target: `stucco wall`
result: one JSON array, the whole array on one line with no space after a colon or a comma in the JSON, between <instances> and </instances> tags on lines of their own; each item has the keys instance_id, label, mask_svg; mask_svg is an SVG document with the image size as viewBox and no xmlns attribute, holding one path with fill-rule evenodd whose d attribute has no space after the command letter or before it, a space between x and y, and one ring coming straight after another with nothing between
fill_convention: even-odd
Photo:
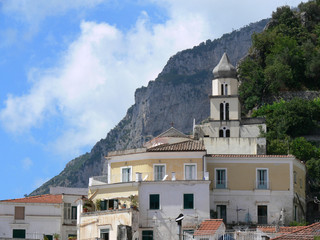
<instances>
[{"instance_id":1,"label":"stucco wall","mask_svg":"<svg viewBox=\"0 0 320 240\"><path fill-rule=\"evenodd\" d=\"M285 210L284 215L284 223L289 224L293 219L292 213L293 211L293 196L292 192L288 191L274 191L264 190L242 191L235 191L222 190L218 191L214 191L211 195L211 199L210 204L212 209L216 211L217 209L217 205L227 205L227 223L237 223L237 208L238 210L238 219L239 223L245 223L248 218L247 215L249 214L252 223L256 224L258 220L257 216L258 214L257 210L259 205L266 205L268 213L268 224L274 224L279 222L280 212L282 208Z\"/></svg>"},{"instance_id":2,"label":"stucco wall","mask_svg":"<svg viewBox=\"0 0 320 240\"><path fill-rule=\"evenodd\" d=\"M240 119L240 115L241 113L240 109L241 109L239 100L237 96L233 97L224 97L222 96L218 98L211 98L210 101L210 118L214 120L221 120L220 117L220 103L227 102L225 103L229 103L229 120L236 120Z\"/></svg>"},{"instance_id":3,"label":"stucco wall","mask_svg":"<svg viewBox=\"0 0 320 240\"><path fill-rule=\"evenodd\" d=\"M237 79L231 78L218 78L220 79L216 79L212 80L212 95L214 96L221 95L221 84L228 84L228 95L237 95L238 93L238 83Z\"/></svg>"},{"instance_id":4,"label":"stucco wall","mask_svg":"<svg viewBox=\"0 0 320 240\"><path fill-rule=\"evenodd\" d=\"M61 234L60 229L62 222L62 208L60 204L34 204L12 203L0 203L0 229L1 237L8 238L12 238L13 229L26 229L26 238L38 239L42 239L43 234L49 235L53 235L55 233ZM25 220L14 220L14 211L15 206L25 206Z\"/></svg>"},{"instance_id":5,"label":"stucco wall","mask_svg":"<svg viewBox=\"0 0 320 240\"><path fill-rule=\"evenodd\" d=\"M257 149L258 139L256 138L204 138L204 143L206 147L208 155L209 154L257 154Z\"/></svg>"},{"instance_id":6,"label":"stucco wall","mask_svg":"<svg viewBox=\"0 0 320 240\"><path fill-rule=\"evenodd\" d=\"M154 229L154 239L178 239L177 232L177 224L174 219L181 213L185 216L183 222L183 227L199 225L204 219L209 219L209 181L177 181L175 182L157 182L141 183L139 194L140 208L139 207L140 215L140 226L144 228ZM149 194L160 194L160 210L149 210ZM194 209L183 209L183 193L190 193L194 194Z\"/></svg>"},{"instance_id":7,"label":"stucco wall","mask_svg":"<svg viewBox=\"0 0 320 240\"><path fill-rule=\"evenodd\" d=\"M214 185L216 177L215 174L216 174L215 169L220 168L226 169L227 179L227 188L230 190L253 190L256 188L257 176L257 169L267 169L268 171L269 186L272 191L286 191L290 190L290 163L279 163L275 162L271 163L264 163L264 161L258 159L257 162L249 163L242 163L235 160L234 163L208 163L207 167L207 171L209 171L210 180L211 180L213 184L212 188L216 187Z\"/></svg>"},{"instance_id":8,"label":"stucco wall","mask_svg":"<svg viewBox=\"0 0 320 240\"><path fill-rule=\"evenodd\" d=\"M184 180L184 164L189 163L196 164L197 174L198 180L203 179L203 167L202 156L205 153L200 153L196 158L189 153L190 157L184 156L179 157L180 154L174 153L167 157L164 155L158 154L157 157L144 159L139 160L139 156L137 156L137 159L131 160L126 161L125 155L122 160L124 161L110 162L110 182L113 183L117 182L121 182L121 167L132 167L131 176L132 181L136 181L136 172L142 173L142 178L146 181L154 181L154 165L158 164L161 165L165 165L165 169L167 176L168 174L167 180L171 180L172 174L170 173L175 172L177 180ZM177 156L173 159L172 157L174 154ZM184 153L184 155L188 155L188 153Z\"/></svg>"},{"instance_id":9,"label":"stucco wall","mask_svg":"<svg viewBox=\"0 0 320 240\"><path fill-rule=\"evenodd\" d=\"M81 218L80 229L80 234L79 239L82 240L100 238L100 229L109 229L109 239L117 239L118 225L123 225L132 226L133 210L129 209L125 210L107 211L98 213L90 214L82 214ZM138 229L133 229L136 230Z\"/></svg>"}]
</instances>

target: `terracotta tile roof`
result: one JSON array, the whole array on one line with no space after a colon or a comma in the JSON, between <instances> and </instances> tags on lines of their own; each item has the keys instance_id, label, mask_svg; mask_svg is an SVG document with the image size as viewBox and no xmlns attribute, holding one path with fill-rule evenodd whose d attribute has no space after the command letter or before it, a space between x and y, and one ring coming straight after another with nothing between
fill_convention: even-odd
<instances>
[{"instance_id":1,"label":"terracotta tile roof","mask_svg":"<svg viewBox=\"0 0 320 240\"><path fill-rule=\"evenodd\" d=\"M147 152L165 152L170 151L168 152L175 151L205 151L205 149L204 145L202 141L197 141L190 140L186 141L172 144L164 144L147 149Z\"/></svg>"},{"instance_id":2,"label":"terracotta tile roof","mask_svg":"<svg viewBox=\"0 0 320 240\"><path fill-rule=\"evenodd\" d=\"M277 231L275 226L258 226L257 229L265 233L290 233L294 231L299 230L305 227L306 226L297 226L283 227L279 227L279 228Z\"/></svg>"},{"instance_id":3,"label":"terracotta tile roof","mask_svg":"<svg viewBox=\"0 0 320 240\"><path fill-rule=\"evenodd\" d=\"M246 154L211 154L206 156L216 157L220 157L222 158L224 157L229 158L233 157L242 158L294 158L294 156L292 155L264 155Z\"/></svg>"},{"instance_id":4,"label":"terracotta tile roof","mask_svg":"<svg viewBox=\"0 0 320 240\"><path fill-rule=\"evenodd\" d=\"M206 220L205 220L201 223L199 228L195 231L194 236L205 235L214 235L215 233L219 228L222 224L224 224L222 219L208 219Z\"/></svg>"},{"instance_id":5,"label":"terracotta tile roof","mask_svg":"<svg viewBox=\"0 0 320 240\"><path fill-rule=\"evenodd\" d=\"M315 236L320 236L320 222L318 222L307 226L305 226L300 229L294 231L290 233L282 235L272 239L281 240L294 240L292 239L299 240L313 240Z\"/></svg>"},{"instance_id":6,"label":"terracotta tile roof","mask_svg":"<svg viewBox=\"0 0 320 240\"><path fill-rule=\"evenodd\" d=\"M45 195L40 195L23 198L16 199L2 200L0 202L5 202L22 203L61 203L63 202L62 198L62 194L56 195L47 194Z\"/></svg>"}]
</instances>

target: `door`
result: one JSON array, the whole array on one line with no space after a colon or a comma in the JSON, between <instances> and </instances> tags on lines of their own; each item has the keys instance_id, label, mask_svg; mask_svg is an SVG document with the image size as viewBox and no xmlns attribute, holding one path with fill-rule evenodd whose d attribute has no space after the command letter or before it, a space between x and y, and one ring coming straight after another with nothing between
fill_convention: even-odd
<instances>
[{"instance_id":1,"label":"door","mask_svg":"<svg viewBox=\"0 0 320 240\"><path fill-rule=\"evenodd\" d=\"M226 205L217 205L217 215L218 219L223 219L223 221L226 225L227 223L227 210Z\"/></svg>"},{"instance_id":2,"label":"door","mask_svg":"<svg viewBox=\"0 0 320 240\"><path fill-rule=\"evenodd\" d=\"M265 205L262 205L258 206L258 224L266 224L268 223L267 214L268 216L267 211L267 206Z\"/></svg>"}]
</instances>

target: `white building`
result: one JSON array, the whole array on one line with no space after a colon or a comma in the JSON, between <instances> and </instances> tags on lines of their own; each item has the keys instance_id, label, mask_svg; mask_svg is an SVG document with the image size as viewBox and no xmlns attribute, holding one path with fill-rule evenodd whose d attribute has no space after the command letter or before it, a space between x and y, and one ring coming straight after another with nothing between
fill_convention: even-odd
<instances>
[{"instance_id":1,"label":"white building","mask_svg":"<svg viewBox=\"0 0 320 240\"><path fill-rule=\"evenodd\" d=\"M52 191L58 194L48 194L22 198L18 199L2 200L0 202L0 238L5 239L19 238L32 239L43 239L45 235L50 240L55 239L58 235L60 240L66 240L70 237L76 238L77 234L76 224L77 222L77 205L76 201L83 195L87 196L87 189L54 188Z\"/></svg>"}]
</instances>

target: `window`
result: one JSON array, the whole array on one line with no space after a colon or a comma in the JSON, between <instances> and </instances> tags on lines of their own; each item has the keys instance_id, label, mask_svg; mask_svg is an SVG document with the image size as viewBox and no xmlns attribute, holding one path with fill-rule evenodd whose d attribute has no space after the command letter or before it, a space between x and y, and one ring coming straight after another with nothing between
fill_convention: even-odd
<instances>
[{"instance_id":1,"label":"window","mask_svg":"<svg viewBox=\"0 0 320 240\"><path fill-rule=\"evenodd\" d=\"M223 120L229 120L229 103L226 103L225 106L225 119Z\"/></svg>"},{"instance_id":2,"label":"window","mask_svg":"<svg viewBox=\"0 0 320 240\"><path fill-rule=\"evenodd\" d=\"M296 205L294 205L294 221L298 221L298 209Z\"/></svg>"},{"instance_id":3,"label":"window","mask_svg":"<svg viewBox=\"0 0 320 240\"><path fill-rule=\"evenodd\" d=\"M221 95L228 95L228 84L224 83L222 84L221 85Z\"/></svg>"},{"instance_id":4,"label":"window","mask_svg":"<svg viewBox=\"0 0 320 240\"><path fill-rule=\"evenodd\" d=\"M220 120L229 120L229 103L223 102L224 103L220 103Z\"/></svg>"},{"instance_id":5,"label":"window","mask_svg":"<svg viewBox=\"0 0 320 240\"><path fill-rule=\"evenodd\" d=\"M219 131L219 137L230 137L230 129L227 127L221 127L221 129Z\"/></svg>"},{"instance_id":6,"label":"window","mask_svg":"<svg viewBox=\"0 0 320 240\"><path fill-rule=\"evenodd\" d=\"M165 165L154 165L154 180L156 181L160 181L164 178L165 174Z\"/></svg>"},{"instance_id":7,"label":"window","mask_svg":"<svg viewBox=\"0 0 320 240\"><path fill-rule=\"evenodd\" d=\"M132 178L131 177L131 171L132 167L131 166L129 167L121 167L121 181L124 182L130 182Z\"/></svg>"},{"instance_id":8,"label":"window","mask_svg":"<svg viewBox=\"0 0 320 240\"><path fill-rule=\"evenodd\" d=\"M72 206L71 219L74 219L72 220L77 219L77 207L76 206Z\"/></svg>"},{"instance_id":9,"label":"window","mask_svg":"<svg viewBox=\"0 0 320 240\"><path fill-rule=\"evenodd\" d=\"M225 119L224 116L224 103L220 103L220 120L224 120Z\"/></svg>"},{"instance_id":10,"label":"window","mask_svg":"<svg viewBox=\"0 0 320 240\"><path fill-rule=\"evenodd\" d=\"M266 169L257 169L257 188L260 189L268 189L268 170Z\"/></svg>"},{"instance_id":11,"label":"window","mask_svg":"<svg viewBox=\"0 0 320 240\"><path fill-rule=\"evenodd\" d=\"M294 171L294 183L297 184L297 173L298 172Z\"/></svg>"},{"instance_id":12,"label":"window","mask_svg":"<svg viewBox=\"0 0 320 240\"><path fill-rule=\"evenodd\" d=\"M197 173L196 164L186 164L184 165L185 167L185 180L196 180L197 178L196 171Z\"/></svg>"},{"instance_id":13,"label":"window","mask_svg":"<svg viewBox=\"0 0 320 240\"><path fill-rule=\"evenodd\" d=\"M44 235L46 236L48 240L53 240L53 235Z\"/></svg>"},{"instance_id":14,"label":"window","mask_svg":"<svg viewBox=\"0 0 320 240\"><path fill-rule=\"evenodd\" d=\"M102 211L107 210L118 209L118 199L110 199L106 200L101 200L100 203L100 210Z\"/></svg>"},{"instance_id":15,"label":"window","mask_svg":"<svg viewBox=\"0 0 320 240\"><path fill-rule=\"evenodd\" d=\"M71 219L71 203L64 203L64 219Z\"/></svg>"},{"instance_id":16,"label":"window","mask_svg":"<svg viewBox=\"0 0 320 240\"><path fill-rule=\"evenodd\" d=\"M109 229L107 228L105 229L100 229L100 239L103 240L109 240Z\"/></svg>"},{"instance_id":17,"label":"window","mask_svg":"<svg viewBox=\"0 0 320 240\"><path fill-rule=\"evenodd\" d=\"M258 224L266 224L268 223L267 214L267 206L265 205L259 205L258 208Z\"/></svg>"},{"instance_id":18,"label":"window","mask_svg":"<svg viewBox=\"0 0 320 240\"><path fill-rule=\"evenodd\" d=\"M12 238L21 238L25 239L26 235L26 230L24 229L13 229L13 234Z\"/></svg>"},{"instance_id":19,"label":"window","mask_svg":"<svg viewBox=\"0 0 320 240\"><path fill-rule=\"evenodd\" d=\"M142 240L153 240L153 231L151 230L143 230L142 233Z\"/></svg>"},{"instance_id":20,"label":"window","mask_svg":"<svg viewBox=\"0 0 320 240\"><path fill-rule=\"evenodd\" d=\"M230 129L226 129L226 137L229 138L230 136Z\"/></svg>"},{"instance_id":21,"label":"window","mask_svg":"<svg viewBox=\"0 0 320 240\"><path fill-rule=\"evenodd\" d=\"M188 230L183 230L183 240L186 240L193 239L194 229L186 229Z\"/></svg>"},{"instance_id":22,"label":"window","mask_svg":"<svg viewBox=\"0 0 320 240\"><path fill-rule=\"evenodd\" d=\"M194 195L192 194L184 194L184 200L183 205L184 203L184 209L193 209L194 207Z\"/></svg>"},{"instance_id":23,"label":"window","mask_svg":"<svg viewBox=\"0 0 320 240\"><path fill-rule=\"evenodd\" d=\"M20 207L16 206L15 208L15 212L14 219L17 220L24 220L25 218L25 207Z\"/></svg>"},{"instance_id":24,"label":"window","mask_svg":"<svg viewBox=\"0 0 320 240\"><path fill-rule=\"evenodd\" d=\"M227 178L226 173L226 169L216 169L216 188L219 189L225 189L227 187L226 180Z\"/></svg>"},{"instance_id":25,"label":"window","mask_svg":"<svg viewBox=\"0 0 320 240\"><path fill-rule=\"evenodd\" d=\"M223 129L220 129L219 132L219 137L224 137L224 134Z\"/></svg>"},{"instance_id":26,"label":"window","mask_svg":"<svg viewBox=\"0 0 320 240\"><path fill-rule=\"evenodd\" d=\"M152 210L160 209L160 195L158 194L150 194L149 197L149 209Z\"/></svg>"},{"instance_id":27,"label":"window","mask_svg":"<svg viewBox=\"0 0 320 240\"><path fill-rule=\"evenodd\" d=\"M217 212L217 218L219 219L223 219L223 221L226 225L227 221L227 210L226 205L218 205L216 206Z\"/></svg>"}]
</instances>

